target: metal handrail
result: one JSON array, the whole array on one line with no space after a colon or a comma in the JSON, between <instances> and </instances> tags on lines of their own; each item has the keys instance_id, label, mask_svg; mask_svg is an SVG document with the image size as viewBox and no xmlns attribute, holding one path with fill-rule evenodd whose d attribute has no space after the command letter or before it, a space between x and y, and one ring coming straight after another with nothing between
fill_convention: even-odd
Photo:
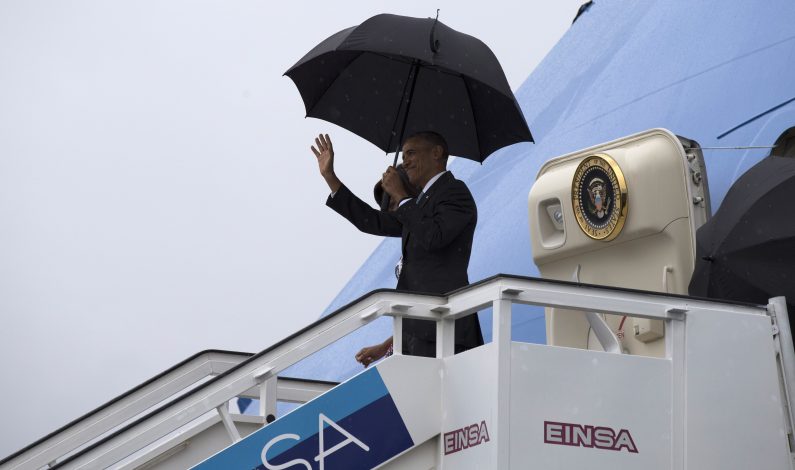
<instances>
[{"instance_id":1,"label":"metal handrail","mask_svg":"<svg viewBox=\"0 0 795 470\"><path fill-rule=\"evenodd\" d=\"M203 380L220 374L254 355L250 353L220 350L206 350L195 354L126 392L120 395L0 461L2 466L16 459L34 468L50 464L77 452L85 445L100 438L154 406L188 391L191 387ZM339 384L334 382L286 377L279 377L277 388L278 400L303 404ZM243 392L240 397L259 398L261 394L256 387Z\"/></svg>"},{"instance_id":2,"label":"metal handrail","mask_svg":"<svg viewBox=\"0 0 795 470\"><path fill-rule=\"evenodd\" d=\"M18 451L0 460L0 466L21 459L37 468L75 451L85 444L94 440L148 409L184 390L204 378L222 373L253 355L253 353L219 350L205 350L191 356L157 375L78 418Z\"/></svg>"}]
</instances>

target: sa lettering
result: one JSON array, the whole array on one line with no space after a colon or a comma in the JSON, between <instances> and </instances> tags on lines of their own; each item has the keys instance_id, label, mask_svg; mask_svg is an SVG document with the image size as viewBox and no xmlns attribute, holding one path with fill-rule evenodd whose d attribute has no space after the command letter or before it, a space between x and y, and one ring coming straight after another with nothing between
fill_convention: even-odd
<instances>
[{"instance_id":1,"label":"sa lettering","mask_svg":"<svg viewBox=\"0 0 795 470\"><path fill-rule=\"evenodd\" d=\"M320 412L318 422L318 433L319 439L318 450L318 454L314 457L314 461L319 462L319 470L324 470L325 458L352 443L356 445L365 451L369 452L369 447L346 430ZM299 435L290 433L277 436L270 440L264 447L261 453L261 459L267 470L280 470L289 469L296 466L302 467L308 470L313 470L310 462L304 459L295 459L285 463L276 465L268 462L267 453L273 445L284 440L290 439L298 441L302 438ZM324 423L328 424L346 437L344 440L329 449L325 449L324 442Z\"/></svg>"}]
</instances>

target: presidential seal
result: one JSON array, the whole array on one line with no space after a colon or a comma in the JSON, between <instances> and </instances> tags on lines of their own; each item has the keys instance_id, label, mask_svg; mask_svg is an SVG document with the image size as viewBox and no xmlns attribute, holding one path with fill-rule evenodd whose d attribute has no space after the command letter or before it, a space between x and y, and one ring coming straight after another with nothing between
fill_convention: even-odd
<instances>
[{"instance_id":1,"label":"presidential seal","mask_svg":"<svg viewBox=\"0 0 795 470\"><path fill-rule=\"evenodd\" d=\"M579 226L587 236L593 239L607 241L611 240L618 236L625 222L627 211L627 193L626 184L622 171L614 160L606 154L595 154L587 157L580 163L575 172L572 184L572 204L575 216Z\"/></svg>"}]
</instances>

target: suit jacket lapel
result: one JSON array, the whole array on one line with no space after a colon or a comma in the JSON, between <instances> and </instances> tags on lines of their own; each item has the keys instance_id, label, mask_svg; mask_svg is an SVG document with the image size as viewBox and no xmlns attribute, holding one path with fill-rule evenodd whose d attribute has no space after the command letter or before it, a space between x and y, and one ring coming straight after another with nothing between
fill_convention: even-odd
<instances>
[{"instance_id":1,"label":"suit jacket lapel","mask_svg":"<svg viewBox=\"0 0 795 470\"><path fill-rule=\"evenodd\" d=\"M421 207L425 206L428 202L430 198L448 184L452 179L452 174L448 171L440 176L428 190L419 205Z\"/></svg>"},{"instance_id":2,"label":"suit jacket lapel","mask_svg":"<svg viewBox=\"0 0 795 470\"><path fill-rule=\"evenodd\" d=\"M418 209L422 209L434 195L443 190L453 179L452 174L447 170L428 190L423 198L418 205ZM402 254L405 259L409 237L412 235L404 227L404 234L402 237ZM410 204L414 202L409 201L405 204Z\"/></svg>"}]
</instances>

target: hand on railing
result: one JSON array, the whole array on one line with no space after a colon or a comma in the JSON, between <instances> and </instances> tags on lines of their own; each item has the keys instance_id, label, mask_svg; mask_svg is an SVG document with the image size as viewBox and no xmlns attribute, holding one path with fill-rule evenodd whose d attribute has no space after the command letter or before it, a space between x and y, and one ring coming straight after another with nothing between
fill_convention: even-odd
<instances>
[{"instance_id":1,"label":"hand on railing","mask_svg":"<svg viewBox=\"0 0 795 470\"><path fill-rule=\"evenodd\" d=\"M392 355L393 338L389 337L383 343L363 348L355 355L356 361L364 365L365 369L372 363L386 356Z\"/></svg>"}]
</instances>

